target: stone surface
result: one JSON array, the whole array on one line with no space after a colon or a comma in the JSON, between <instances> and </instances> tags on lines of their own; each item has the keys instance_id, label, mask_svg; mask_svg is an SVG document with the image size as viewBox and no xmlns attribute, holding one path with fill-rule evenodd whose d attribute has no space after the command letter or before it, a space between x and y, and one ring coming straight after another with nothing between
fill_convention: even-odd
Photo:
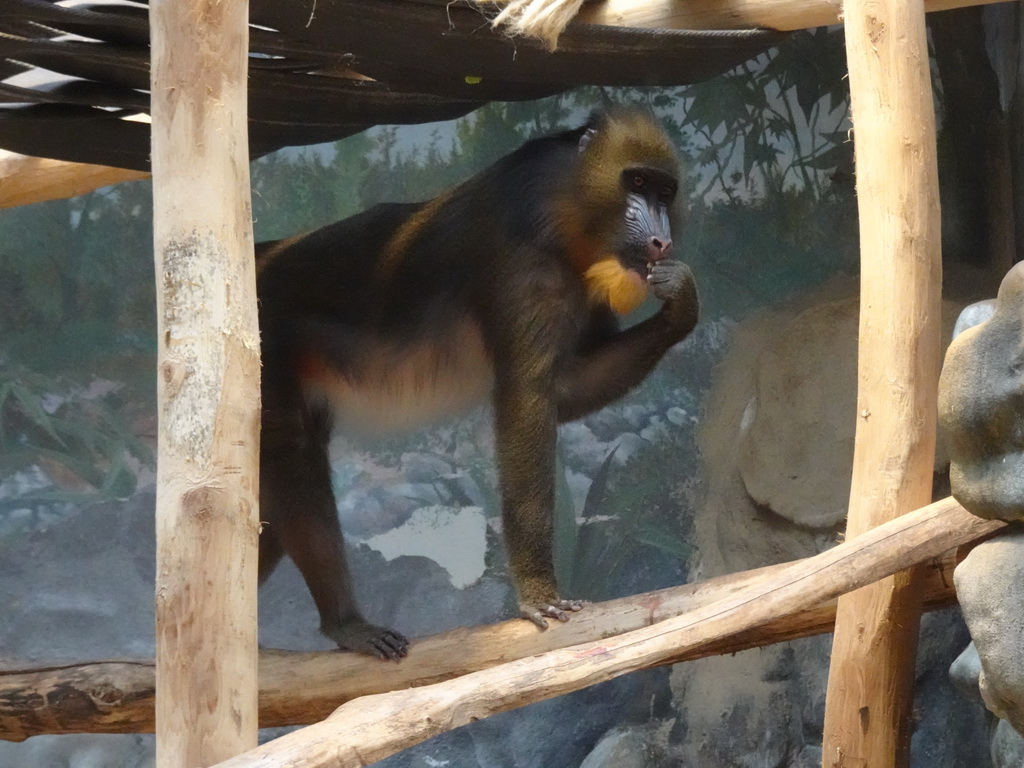
<instances>
[{"instance_id":1,"label":"stone surface","mask_svg":"<svg viewBox=\"0 0 1024 768\"><path fill-rule=\"evenodd\" d=\"M993 768L1021 768L1024 764L1024 739L1006 720L999 720L993 730L991 746L991 753Z\"/></svg>"},{"instance_id":2,"label":"stone surface","mask_svg":"<svg viewBox=\"0 0 1024 768\"><path fill-rule=\"evenodd\" d=\"M1024 643L1020 642L1024 633L1024 533L1010 530L976 546L955 570L955 583L959 600L980 660L979 686L987 707L997 716L1007 720L1019 731L1024 732Z\"/></svg>"},{"instance_id":3,"label":"stone surface","mask_svg":"<svg viewBox=\"0 0 1024 768\"><path fill-rule=\"evenodd\" d=\"M625 728L614 730L602 738L593 751L588 754L578 768L649 768L652 764L653 752L648 731L642 728Z\"/></svg>"},{"instance_id":4,"label":"stone surface","mask_svg":"<svg viewBox=\"0 0 1024 768\"><path fill-rule=\"evenodd\" d=\"M745 403L736 459L745 488L752 499L794 524L813 529L830 529L844 521L848 502L856 423L857 348L859 302L855 297L819 302L790 319L778 318L779 323L757 356L750 399ZM943 306L943 339L948 339L961 306L948 300ZM939 469L947 462L940 449L936 464Z\"/></svg>"},{"instance_id":5,"label":"stone surface","mask_svg":"<svg viewBox=\"0 0 1024 768\"><path fill-rule=\"evenodd\" d=\"M950 451L950 481L953 495L970 511L982 517L1024 521L1024 397L1024 356L1020 353L1024 345L1024 264L1019 264L1007 273L1000 287L994 313L991 318L966 330L957 337L946 354L940 382L939 399L940 424Z\"/></svg>"},{"instance_id":6,"label":"stone surface","mask_svg":"<svg viewBox=\"0 0 1024 768\"><path fill-rule=\"evenodd\" d=\"M955 339L965 331L990 319L995 312L997 304L996 300L992 299L988 299L976 302L967 306L963 309L958 317L953 330L953 338Z\"/></svg>"},{"instance_id":7,"label":"stone surface","mask_svg":"<svg viewBox=\"0 0 1024 768\"><path fill-rule=\"evenodd\" d=\"M0 741L0 764L7 768L151 768L155 765L153 736L132 734L76 734L56 736L39 736L17 744Z\"/></svg>"},{"instance_id":8,"label":"stone surface","mask_svg":"<svg viewBox=\"0 0 1024 768\"><path fill-rule=\"evenodd\" d=\"M973 640L954 661L950 667L949 673L951 681L963 697L982 702L979 687L979 679L982 671L980 658Z\"/></svg>"},{"instance_id":9,"label":"stone surface","mask_svg":"<svg viewBox=\"0 0 1024 768\"><path fill-rule=\"evenodd\" d=\"M846 513L855 419L849 395L856 395L849 383L856 381L858 304L855 299L825 303L808 309L783 328L759 356L754 379L754 391L745 415L749 425L741 432L737 463L748 495L787 520L811 528L831 528L842 522Z\"/></svg>"}]
</instances>

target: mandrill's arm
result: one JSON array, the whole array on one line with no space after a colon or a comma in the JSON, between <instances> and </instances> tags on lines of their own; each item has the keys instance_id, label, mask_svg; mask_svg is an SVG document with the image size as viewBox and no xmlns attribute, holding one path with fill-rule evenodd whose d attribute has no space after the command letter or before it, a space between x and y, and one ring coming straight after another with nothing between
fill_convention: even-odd
<instances>
[{"instance_id":1,"label":"mandrill's arm","mask_svg":"<svg viewBox=\"0 0 1024 768\"><path fill-rule=\"evenodd\" d=\"M653 264L648 281L654 295L665 302L659 311L649 318L623 331L615 333L596 347L577 357L561 371L556 382L556 405L559 422L571 421L582 417L622 397L643 381L670 347L682 340L693 330L698 320L699 303L694 279L688 265L677 261L665 260Z\"/></svg>"}]
</instances>

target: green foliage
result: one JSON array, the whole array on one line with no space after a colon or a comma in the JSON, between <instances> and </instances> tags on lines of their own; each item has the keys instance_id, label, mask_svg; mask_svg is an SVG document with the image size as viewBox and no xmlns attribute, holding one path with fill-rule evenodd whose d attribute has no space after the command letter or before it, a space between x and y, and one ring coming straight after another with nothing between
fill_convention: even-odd
<instances>
[{"instance_id":1,"label":"green foliage","mask_svg":"<svg viewBox=\"0 0 1024 768\"><path fill-rule=\"evenodd\" d=\"M694 159L703 172L700 194L719 193L738 203L744 196L763 194L766 198L796 188L812 190L818 197L827 193L834 169L852 169L852 144L847 137L849 95L845 74L845 55L841 30L824 28L796 33L786 43L754 62L749 62L721 77L687 88L684 128L692 131L696 142L703 147Z\"/></svg>"},{"instance_id":2,"label":"green foliage","mask_svg":"<svg viewBox=\"0 0 1024 768\"><path fill-rule=\"evenodd\" d=\"M155 459L148 447L132 433L125 416L126 410L115 392L89 397L72 390L66 381L19 369L0 368L0 478L38 467L49 483L0 500L0 513L19 508L35 509L60 504L81 504L129 497L136 489L136 466L155 467Z\"/></svg>"},{"instance_id":3,"label":"green foliage","mask_svg":"<svg viewBox=\"0 0 1024 768\"><path fill-rule=\"evenodd\" d=\"M152 456L125 426L131 415L152 411L155 391L155 328L150 185L138 181L76 198L5 210L0 217L0 391L0 482L22 472L22 478L36 477L36 481L8 487L0 501L0 513L19 508L42 509L122 497L134 491L138 464L152 464ZM78 395L95 379L117 382L117 392L100 398ZM47 481L59 475L64 485Z\"/></svg>"},{"instance_id":4,"label":"green foliage","mask_svg":"<svg viewBox=\"0 0 1024 768\"><path fill-rule=\"evenodd\" d=\"M597 601L621 597L624 571L631 563L651 561L651 551L663 553L678 563L679 570L684 572L694 549L690 541L692 520L684 513L683 480L665 468L680 465L679 455L688 449L689 437L671 429L663 440L648 443L639 449L619 468L614 464L616 449L611 450L594 476L579 521L575 520L571 502L556 506L555 557L559 583L565 594ZM568 488L562 487L558 491L564 500L568 495ZM564 484L564 471L558 474Z\"/></svg>"},{"instance_id":5,"label":"green foliage","mask_svg":"<svg viewBox=\"0 0 1024 768\"><path fill-rule=\"evenodd\" d=\"M355 214L364 207L364 188L372 174L371 156L377 149L375 141L365 132L333 144L281 151L260 159L251 165L252 197L255 240L260 241L289 237Z\"/></svg>"},{"instance_id":6,"label":"green foliage","mask_svg":"<svg viewBox=\"0 0 1024 768\"><path fill-rule=\"evenodd\" d=\"M109 376L111 360L155 349L151 208L148 183L138 182L76 198L11 209L0 215L0 323L0 361L21 364L32 370L84 380L101 375Z\"/></svg>"},{"instance_id":7,"label":"green foliage","mask_svg":"<svg viewBox=\"0 0 1024 768\"><path fill-rule=\"evenodd\" d=\"M771 304L814 286L840 272L855 272L858 262L858 242L856 205L852 185L836 186L829 195L820 198L809 188L787 190L743 204L720 201L705 205L697 204L692 211L688 231L695 254L691 260L700 286L702 311L705 317L727 315L739 317L757 308Z\"/></svg>"}]
</instances>

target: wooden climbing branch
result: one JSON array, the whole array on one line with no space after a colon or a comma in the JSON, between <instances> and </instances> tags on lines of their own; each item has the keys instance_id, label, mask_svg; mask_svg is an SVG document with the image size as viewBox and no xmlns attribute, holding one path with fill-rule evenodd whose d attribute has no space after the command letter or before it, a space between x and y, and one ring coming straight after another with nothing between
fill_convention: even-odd
<instances>
[{"instance_id":1,"label":"wooden climbing branch","mask_svg":"<svg viewBox=\"0 0 1024 768\"><path fill-rule=\"evenodd\" d=\"M611 638L552 651L424 687L361 698L339 708L327 720L289 734L222 763L218 768L357 768L376 761L436 735L493 714L574 691L639 669L677 661L721 644L726 639L819 604L996 531L1005 523L978 519L948 498L885 524L811 558L791 563L714 601L676 617Z\"/></svg>"},{"instance_id":2,"label":"wooden climbing branch","mask_svg":"<svg viewBox=\"0 0 1024 768\"><path fill-rule=\"evenodd\" d=\"M861 258L857 422L847 533L851 538L926 503L932 492L940 360L941 274L940 223L935 121L923 0L847 0L843 5L854 133ZM921 602L919 572L908 569L839 600L826 703L822 762L825 768L905 768L909 763L914 680Z\"/></svg>"},{"instance_id":3,"label":"wooden climbing branch","mask_svg":"<svg viewBox=\"0 0 1024 768\"><path fill-rule=\"evenodd\" d=\"M423 686L541 653L586 642L594 642L652 624L724 598L787 567L781 564L593 605L567 623L554 625L543 634L519 619L475 628L462 628L413 641L410 660L399 664L382 664L376 659L333 651L307 653L264 649L260 654L259 678L260 726L306 725L326 718L338 706L360 696ZM40 734L153 732L154 668L153 660L111 660L0 671L0 739L18 741ZM832 600L727 638L673 660L687 661L712 655L729 654L756 647L832 631L836 606ZM930 610L956 603L951 576L958 554L951 552L926 564L925 607Z\"/></svg>"}]
</instances>

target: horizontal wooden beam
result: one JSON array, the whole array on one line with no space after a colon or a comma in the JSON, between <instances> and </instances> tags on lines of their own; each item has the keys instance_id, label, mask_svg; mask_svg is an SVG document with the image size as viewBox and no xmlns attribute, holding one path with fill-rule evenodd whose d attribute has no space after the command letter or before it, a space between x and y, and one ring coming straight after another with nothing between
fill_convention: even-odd
<instances>
[{"instance_id":1,"label":"horizontal wooden beam","mask_svg":"<svg viewBox=\"0 0 1024 768\"><path fill-rule=\"evenodd\" d=\"M493 625L459 629L414 641L410 658L397 665L352 654L332 652L305 653L265 649L260 655L260 725L265 727L311 723L324 718L338 706L357 697L431 684L541 653L616 636L728 598L754 584L771 580L794 564L782 564L589 606L569 622L540 633L529 623L516 619ZM113 660L15 670L0 670L0 739L17 741L39 734L86 732L106 733L153 732L154 673L152 660ZM777 617L760 626L686 652L660 663L670 663L739 651L831 631L835 613L835 601L827 601L787 616ZM951 574L956 560L951 552L927 565L926 604L931 609L955 603Z\"/></svg>"},{"instance_id":2,"label":"horizontal wooden beam","mask_svg":"<svg viewBox=\"0 0 1024 768\"><path fill-rule=\"evenodd\" d=\"M577 22L614 26L695 30L767 28L785 31L829 25L841 22L842 3L829 0L603 0L603 2L585 3L576 18ZM0 209L79 195L104 186L149 177L145 172L25 156L0 150ZM1002 0L924 0L928 12L1006 1Z\"/></svg>"},{"instance_id":3,"label":"horizontal wooden beam","mask_svg":"<svg viewBox=\"0 0 1024 768\"><path fill-rule=\"evenodd\" d=\"M149 173L112 167L62 161L22 155L0 150L0 209L57 199L69 198L120 182L148 178Z\"/></svg>"},{"instance_id":4,"label":"horizontal wooden beam","mask_svg":"<svg viewBox=\"0 0 1024 768\"><path fill-rule=\"evenodd\" d=\"M842 23L843 3L831 0L605 0L601 2L585 3L576 18L578 22L615 26L695 30L768 28L783 31L790 31ZM1007 0L925 0L925 10L930 12L1002 2Z\"/></svg>"}]
</instances>

